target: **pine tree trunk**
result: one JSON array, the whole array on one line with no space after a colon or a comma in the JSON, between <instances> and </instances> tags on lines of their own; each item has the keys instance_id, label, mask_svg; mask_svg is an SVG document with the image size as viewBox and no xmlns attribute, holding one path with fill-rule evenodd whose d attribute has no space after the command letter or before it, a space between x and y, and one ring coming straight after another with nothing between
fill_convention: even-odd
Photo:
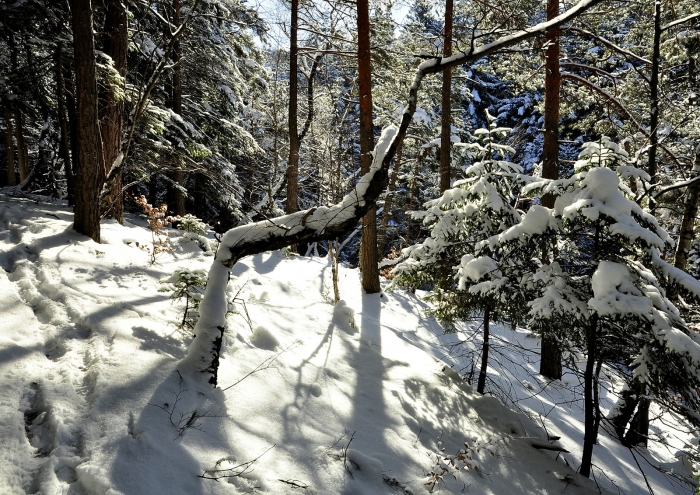
<instances>
[{"instance_id":1,"label":"pine tree trunk","mask_svg":"<svg viewBox=\"0 0 700 495\"><path fill-rule=\"evenodd\" d=\"M368 0L357 0L358 56L358 74L359 86L361 173L363 175L369 172L372 163L373 135L373 113L371 86L371 63L369 9ZM381 288L379 278L377 244L376 207L372 207L363 218L362 238L360 252L360 266L362 274L362 288L368 294L380 292Z\"/></svg>"},{"instance_id":2,"label":"pine tree trunk","mask_svg":"<svg viewBox=\"0 0 700 495\"><path fill-rule=\"evenodd\" d=\"M485 384L487 375L490 329L490 314L491 308L487 305L484 311L483 324L484 327L483 334L482 357L481 362L480 371L478 379L477 392L484 395L485 389Z\"/></svg>"},{"instance_id":3,"label":"pine tree trunk","mask_svg":"<svg viewBox=\"0 0 700 495\"><path fill-rule=\"evenodd\" d=\"M289 113L288 117L289 137L289 156L287 170L287 188L286 213L289 214L298 211L298 173L299 151L300 146L299 139L297 118L298 112L298 0L292 0L291 5L290 56L289 83Z\"/></svg>"},{"instance_id":4,"label":"pine tree trunk","mask_svg":"<svg viewBox=\"0 0 700 495\"><path fill-rule=\"evenodd\" d=\"M124 106L123 102L116 99L113 90L107 86L100 94L100 131L102 135L102 155L104 159L104 165L100 171L100 182L104 183L107 175L121 153ZM114 67L122 78L126 76L126 56L128 39L127 34L128 13L126 3L121 0L107 0L107 14L105 18L103 49L104 53L110 56L114 62ZM124 223L124 201L122 193L122 174L120 173L115 180L111 182L108 198L104 201L102 214L115 219L120 223Z\"/></svg>"},{"instance_id":5,"label":"pine tree trunk","mask_svg":"<svg viewBox=\"0 0 700 495\"><path fill-rule=\"evenodd\" d=\"M91 0L71 0L76 74L77 126L78 165L75 175L76 189L74 215L74 228L77 232L89 236L96 242L100 242L100 225L99 196L101 187L100 178L102 171L102 158L98 114L98 104L96 78L95 49L93 34L93 20Z\"/></svg>"},{"instance_id":6,"label":"pine tree trunk","mask_svg":"<svg viewBox=\"0 0 700 495\"><path fill-rule=\"evenodd\" d=\"M116 99L111 88L107 88L100 96L100 126L104 164L100 179L103 183L107 174L117 160L120 153L122 144L123 116L124 106L123 102ZM127 33L128 14L126 3L121 0L107 0L107 13L105 18L103 52L112 58L115 68L121 77L126 77L128 32ZM119 223L123 223L124 211L122 188L122 173L110 184L108 196L103 204L102 215L116 219Z\"/></svg>"},{"instance_id":7,"label":"pine tree trunk","mask_svg":"<svg viewBox=\"0 0 700 495\"><path fill-rule=\"evenodd\" d=\"M547 47L545 54L545 93L544 138L542 158L543 165L542 172L542 178L553 179L558 179L558 165L559 153L558 132L560 101L559 97L561 81L559 57L560 53L559 43L560 29L551 29L545 32ZM562 353L555 338L545 333L542 338L541 351L540 374L551 379L562 379ZM547 0L547 19L551 20L559 14L559 0ZM550 208L554 207L555 198L551 193L541 198L541 205ZM548 262L546 251L543 255L543 261Z\"/></svg>"},{"instance_id":8,"label":"pine tree trunk","mask_svg":"<svg viewBox=\"0 0 700 495\"><path fill-rule=\"evenodd\" d=\"M18 166L20 183L24 181L29 175L28 153L27 144L24 135L24 125L25 123L23 114L19 110L15 109L15 133L17 149Z\"/></svg>"},{"instance_id":9,"label":"pine tree trunk","mask_svg":"<svg viewBox=\"0 0 700 495\"><path fill-rule=\"evenodd\" d=\"M650 144L648 158L648 173L651 178L650 182L655 185L657 178L657 166L656 159L658 144L659 104L659 77L660 55L661 17L661 9L660 0L655 0L654 5L654 24L653 53L650 83L650 97L651 101L650 116ZM653 216L655 213L656 202L652 194L649 197L649 206L650 212Z\"/></svg>"},{"instance_id":10,"label":"pine tree trunk","mask_svg":"<svg viewBox=\"0 0 700 495\"><path fill-rule=\"evenodd\" d=\"M14 154L13 132L12 117L12 113L9 107L5 107L5 111L4 115L7 128L5 134L5 146L7 169L7 182L8 186L13 186L17 184L15 169Z\"/></svg>"},{"instance_id":11,"label":"pine tree trunk","mask_svg":"<svg viewBox=\"0 0 700 495\"><path fill-rule=\"evenodd\" d=\"M177 115L182 115L182 100L181 63L180 59L181 55L180 46L180 42L176 41L173 47L172 58L176 64L173 69L172 80L172 109ZM175 189L170 204L170 209L174 215L184 216L185 212L185 196L179 191ZM170 176L174 183L184 187L184 180L180 158L175 154L175 169ZM173 0L173 25L180 27L180 0Z\"/></svg>"},{"instance_id":12,"label":"pine tree trunk","mask_svg":"<svg viewBox=\"0 0 700 495\"><path fill-rule=\"evenodd\" d=\"M75 176L79 167L78 138L78 128L76 110L77 112L77 104L75 98L75 87L73 79L73 74L68 66L63 74L69 76L64 78L66 85L66 105L68 116L71 157L71 162L72 166L71 171L72 186L68 191L68 205L75 206L75 192L76 184Z\"/></svg>"},{"instance_id":13,"label":"pine tree trunk","mask_svg":"<svg viewBox=\"0 0 700 495\"><path fill-rule=\"evenodd\" d=\"M64 166L64 171L66 179L67 197L72 199L74 190L70 148L68 134L68 121L66 112L65 91L65 84L63 76L63 43L59 40L56 47L56 73L57 109L60 133L60 139L59 154L63 160Z\"/></svg>"},{"instance_id":14,"label":"pine tree trunk","mask_svg":"<svg viewBox=\"0 0 700 495\"><path fill-rule=\"evenodd\" d=\"M593 448L597 434L595 430L596 422L595 405L593 388L595 384L594 376L595 370L597 335L597 329L598 317L594 314L591 319L591 325L588 330L587 343L587 360L584 375L584 439L580 474L586 477L590 477Z\"/></svg>"},{"instance_id":15,"label":"pine tree trunk","mask_svg":"<svg viewBox=\"0 0 700 495\"><path fill-rule=\"evenodd\" d=\"M440 167L440 191L443 192L450 188L451 178L451 80L451 68L442 72L442 105L441 128ZM444 57L448 57L452 55L452 35L453 13L453 0L446 0L445 8L444 43L444 48L443 53Z\"/></svg>"}]
</instances>

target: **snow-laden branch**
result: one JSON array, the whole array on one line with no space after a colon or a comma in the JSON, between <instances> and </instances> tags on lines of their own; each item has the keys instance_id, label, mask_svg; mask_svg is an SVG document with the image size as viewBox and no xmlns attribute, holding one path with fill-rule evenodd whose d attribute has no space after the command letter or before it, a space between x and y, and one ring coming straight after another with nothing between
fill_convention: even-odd
<instances>
[{"instance_id":1,"label":"snow-laden branch","mask_svg":"<svg viewBox=\"0 0 700 495\"><path fill-rule=\"evenodd\" d=\"M700 17L700 12L689 15L689 16L686 17L672 22L662 27L661 30L664 31L676 26Z\"/></svg>"},{"instance_id":2,"label":"snow-laden branch","mask_svg":"<svg viewBox=\"0 0 700 495\"><path fill-rule=\"evenodd\" d=\"M375 147L373 163L369 172L364 175L354 190L343 198L340 203L330 207L319 207L235 228L225 233L209 274L206 290L200 305L200 318L195 329L196 336L191 345L187 356L182 363L182 367L208 375L208 382L216 386L219 358L226 321L226 289L231 268L242 257L303 242L312 242L337 237L352 229L356 224L375 203L387 185L389 166L406 135L416 109L418 92L422 81L426 75L433 74L486 56L564 24L603 0L582 0L579 4L553 19L498 39L492 42L449 57L440 57L425 61L418 66L410 89L409 96L399 127L389 126L383 132Z\"/></svg>"}]
</instances>

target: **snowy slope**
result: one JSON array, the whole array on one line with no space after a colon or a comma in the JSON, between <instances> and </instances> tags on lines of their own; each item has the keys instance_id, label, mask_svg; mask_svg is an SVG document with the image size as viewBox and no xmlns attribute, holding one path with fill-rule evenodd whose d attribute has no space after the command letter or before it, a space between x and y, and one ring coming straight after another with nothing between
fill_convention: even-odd
<instances>
[{"instance_id":1,"label":"snowy slope","mask_svg":"<svg viewBox=\"0 0 700 495\"><path fill-rule=\"evenodd\" d=\"M398 292L362 296L357 271L340 269L341 302L335 308L330 302L331 269L324 258L286 258L278 251L247 258L235 266L228 290L238 312L230 316L219 377L220 390L205 389L177 368L192 338L191 331L178 328L184 304L171 302L159 282L178 268L208 269L213 257L172 230L173 254L160 254L154 266L141 248L152 240L142 221L134 218L124 226L103 222L103 241L99 245L71 230L72 215L66 207L0 196L0 444L0 494L216 494L257 493L358 494L427 493L433 480L442 493L506 494L599 494L596 484L575 474L565 463L575 464L581 436L580 413L575 404L547 412L546 429L562 437L561 446L573 452L564 456L552 450L536 413L529 416L504 408L495 397L480 397L451 369L464 367L464 349L473 344L459 344L460 335L443 336L440 326L421 312L426 307L415 295ZM625 451L604 435L594 461L611 479L598 479L604 493L645 493L644 480ZM524 375L494 367L494 384L512 380L513 391L525 397L543 385ZM654 471L648 474L658 493L691 493L686 486L671 483ZM533 349L536 343L521 331L502 330L503 337ZM545 399L528 397L519 404L527 410L537 411ZM551 386L563 397L571 397L572 380ZM518 369L535 367L534 357L523 351ZM673 453L656 453L661 461L673 462Z\"/></svg>"}]
</instances>

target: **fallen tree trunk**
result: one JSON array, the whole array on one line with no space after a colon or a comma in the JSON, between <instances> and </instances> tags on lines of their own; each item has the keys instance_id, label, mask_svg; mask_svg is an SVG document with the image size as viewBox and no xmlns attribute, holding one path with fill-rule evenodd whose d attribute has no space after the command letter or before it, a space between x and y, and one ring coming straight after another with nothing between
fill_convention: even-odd
<instances>
[{"instance_id":1,"label":"fallen tree trunk","mask_svg":"<svg viewBox=\"0 0 700 495\"><path fill-rule=\"evenodd\" d=\"M217 386L219 358L226 322L227 301L226 291L231 269L241 257L305 242L313 242L335 238L351 230L375 203L387 185L389 166L402 142L415 113L418 93L422 81L426 76L476 60L540 34L547 30L562 25L603 0L583 0L565 13L551 20L498 39L492 42L449 57L442 57L426 60L418 66L410 90L407 104L399 127L391 126L385 128L374 149L372 165L369 172L363 176L355 189L334 206L313 208L272 219L237 227L224 234L208 277L206 290L200 305L200 317L195 328L195 337L190 346L187 357L181 362L181 367L202 374L211 385Z\"/></svg>"}]
</instances>

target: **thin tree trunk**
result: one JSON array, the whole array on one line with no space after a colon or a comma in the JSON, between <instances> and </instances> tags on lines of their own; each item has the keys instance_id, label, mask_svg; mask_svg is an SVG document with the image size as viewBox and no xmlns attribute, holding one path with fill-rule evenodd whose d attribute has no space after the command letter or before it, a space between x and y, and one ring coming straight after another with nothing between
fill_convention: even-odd
<instances>
[{"instance_id":1,"label":"thin tree trunk","mask_svg":"<svg viewBox=\"0 0 700 495\"><path fill-rule=\"evenodd\" d=\"M688 187L680 230L680 233L675 256L674 266L682 270L686 270L688 256L691 243L694 238L694 233L695 221L698 210L698 201L700 198L700 182L697 182ZM695 164L693 170L696 177L700 174L700 145L696 151Z\"/></svg>"},{"instance_id":2,"label":"thin tree trunk","mask_svg":"<svg viewBox=\"0 0 700 495\"><path fill-rule=\"evenodd\" d=\"M91 0L71 0L76 74L77 125L78 151L79 158L75 176L76 182L76 190L74 214L74 228L77 232L89 236L96 242L100 242L100 226L99 197L101 187L100 178L102 166L102 158L98 114L98 104L96 78L95 49L93 34L93 20Z\"/></svg>"},{"instance_id":3,"label":"thin tree trunk","mask_svg":"<svg viewBox=\"0 0 700 495\"><path fill-rule=\"evenodd\" d=\"M584 375L584 439L580 474L586 477L590 477L592 462L593 447L597 436L595 429L596 422L595 417L595 405L593 389L595 385L594 379L595 365L596 359L597 329L598 317L594 314L591 319L591 325L588 330L587 345L587 360Z\"/></svg>"},{"instance_id":4,"label":"thin tree trunk","mask_svg":"<svg viewBox=\"0 0 700 495\"><path fill-rule=\"evenodd\" d=\"M60 142L59 153L63 160L64 166L64 171L66 179L67 197L72 198L74 189L71 159L71 156L68 133L68 120L66 112L65 91L65 84L63 74L63 43L59 40L56 47L56 71L57 93L57 109L60 132Z\"/></svg>"},{"instance_id":5,"label":"thin tree trunk","mask_svg":"<svg viewBox=\"0 0 700 495\"><path fill-rule=\"evenodd\" d=\"M297 118L298 112L298 0L292 0L291 5L290 57L289 82L289 114L288 118L289 136L289 156L287 170L287 188L286 213L289 214L298 211L298 173L299 151L300 146L299 139Z\"/></svg>"},{"instance_id":6,"label":"thin tree trunk","mask_svg":"<svg viewBox=\"0 0 700 495\"><path fill-rule=\"evenodd\" d=\"M176 41L173 47L172 57L176 65L173 69L172 80L172 109L177 115L182 115L182 91L180 53L180 42ZM185 196L179 191L173 187L170 204L173 214L183 216L185 213ZM175 155L175 170L169 175L173 182L180 186L184 186L184 179L179 156ZM180 0L173 0L173 23L176 27L180 27Z\"/></svg>"},{"instance_id":7,"label":"thin tree trunk","mask_svg":"<svg viewBox=\"0 0 700 495\"><path fill-rule=\"evenodd\" d=\"M27 144L24 135L24 117L20 110L16 109L15 112L15 133L17 148L17 152L19 175L20 184L29 176L28 153Z\"/></svg>"},{"instance_id":8,"label":"thin tree trunk","mask_svg":"<svg viewBox=\"0 0 700 495\"><path fill-rule=\"evenodd\" d=\"M659 77L660 55L661 17L661 4L660 0L655 0L654 5L654 24L653 53L650 84L651 113L650 118L650 145L648 157L648 172L651 178L650 183L656 184L657 168L656 157L658 145L659 104ZM650 196L649 205L650 213L654 216L656 202L652 195Z\"/></svg>"},{"instance_id":9,"label":"thin tree trunk","mask_svg":"<svg viewBox=\"0 0 700 495\"><path fill-rule=\"evenodd\" d=\"M560 102L560 90L561 80L559 59L560 55L559 39L560 30L557 28L546 31L545 36L547 47L545 54L545 93L544 138L542 158L543 164L541 177L549 179L558 179L558 174L559 145L558 140L559 134L558 130ZM555 338L546 333L542 336L541 351L540 374L551 379L562 379L562 353ZM559 14L559 0L547 0L547 19L551 20ZM554 207L555 197L550 193L541 198L541 205L550 208ZM546 253L549 247L544 245L543 262L548 263L549 257Z\"/></svg>"},{"instance_id":10,"label":"thin tree trunk","mask_svg":"<svg viewBox=\"0 0 700 495\"><path fill-rule=\"evenodd\" d=\"M65 76L67 72L68 78L63 77L66 84L66 105L68 117L70 139L71 161L72 166L71 171L72 186L68 191L68 205L75 206L76 172L79 168L80 159L78 151L78 128L76 110L77 112L77 106L75 98L75 89L73 73L68 66L63 76Z\"/></svg>"},{"instance_id":11,"label":"thin tree trunk","mask_svg":"<svg viewBox=\"0 0 700 495\"><path fill-rule=\"evenodd\" d=\"M378 233L378 254L382 256L386 248L386 236L388 228L388 224L391 217L391 213L396 185L401 164L402 150L403 146L400 146L397 150L394 166L390 180L387 193L385 197L384 210L380 227Z\"/></svg>"},{"instance_id":12,"label":"thin tree trunk","mask_svg":"<svg viewBox=\"0 0 700 495\"><path fill-rule=\"evenodd\" d=\"M594 409L595 414L593 443L596 444L598 443L598 435L600 422L602 418L600 408L599 380L603 362L600 359L596 364L594 375L593 379L594 379L593 391Z\"/></svg>"},{"instance_id":13,"label":"thin tree trunk","mask_svg":"<svg viewBox=\"0 0 700 495\"><path fill-rule=\"evenodd\" d=\"M451 178L451 74L451 69L446 69L442 75L442 105L441 128L440 167L440 191L443 192L450 188ZM445 7L444 43L443 56L448 57L452 55L452 35L453 13L453 0L446 0Z\"/></svg>"},{"instance_id":14,"label":"thin tree trunk","mask_svg":"<svg viewBox=\"0 0 700 495\"><path fill-rule=\"evenodd\" d=\"M480 371L478 379L477 392L484 395L485 389L485 384L487 375L490 329L490 314L491 308L487 305L484 311L483 324L484 327L483 334L482 357L481 362Z\"/></svg>"},{"instance_id":15,"label":"thin tree trunk","mask_svg":"<svg viewBox=\"0 0 700 495\"><path fill-rule=\"evenodd\" d=\"M9 107L5 107L5 115L4 115L7 127L5 135L5 145L7 169L7 182L9 186L13 186L17 184L15 169L14 154L13 132L12 113Z\"/></svg>"}]
</instances>

